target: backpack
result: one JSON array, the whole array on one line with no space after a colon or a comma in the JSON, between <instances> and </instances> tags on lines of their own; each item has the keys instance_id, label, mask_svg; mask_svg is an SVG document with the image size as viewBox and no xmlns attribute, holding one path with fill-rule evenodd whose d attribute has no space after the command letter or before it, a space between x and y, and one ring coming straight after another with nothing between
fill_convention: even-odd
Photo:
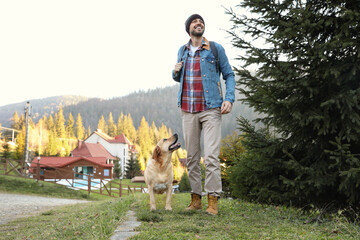
<instances>
[{"instance_id":1,"label":"backpack","mask_svg":"<svg viewBox=\"0 0 360 240\"><path fill-rule=\"evenodd\" d=\"M216 65L216 69L218 73L220 71L219 66L219 61L217 49L214 42L213 41L209 41L210 47L211 50L215 58ZM183 56L185 49L186 45L184 45L182 49L182 52L181 57Z\"/></svg>"}]
</instances>

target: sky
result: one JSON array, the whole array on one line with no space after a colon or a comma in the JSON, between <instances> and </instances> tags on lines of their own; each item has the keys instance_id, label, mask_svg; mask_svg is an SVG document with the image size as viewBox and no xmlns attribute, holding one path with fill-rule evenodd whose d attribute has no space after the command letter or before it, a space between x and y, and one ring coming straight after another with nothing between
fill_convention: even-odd
<instances>
[{"instance_id":1,"label":"sky","mask_svg":"<svg viewBox=\"0 0 360 240\"><path fill-rule=\"evenodd\" d=\"M36 99L62 95L76 95L108 99L127 95L133 92L171 86L177 84L172 80L171 72L175 64L178 48L188 42L189 37L185 30L185 21L193 13L201 14L205 22L205 38L222 44L226 51L231 65L236 65L237 50L232 47L230 35L225 31L231 28L230 16L225 13L225 8L234 8L241 1L229 0L210 1L206 0L183 0L179 1L159 0L134 0L128 1L116 0L30 0L0 1L0 106Z\"/></svg>"}]
</instances>

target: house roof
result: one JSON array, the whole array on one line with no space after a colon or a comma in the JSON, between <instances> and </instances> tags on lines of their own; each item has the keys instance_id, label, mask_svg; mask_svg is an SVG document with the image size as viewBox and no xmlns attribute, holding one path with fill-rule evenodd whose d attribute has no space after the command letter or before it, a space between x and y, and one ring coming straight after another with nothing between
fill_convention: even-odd
<instances>
[{"instance_id":1,"label":"house roof","mask_svg":"<svg viewBox=\"0 0 360 240\"><path fill-rule=\"evenodd\" d=\"M113 167L113 164L106 164L108 158L104 157L40 157L39 161L40 167L45 167L60 168L78 161L83 160L90 162L90 163L98 165L104 167ZM30 172L34 172L33 171L37 166L38 159L36 156L31 163L30 168Z\"/></svg>"},{"instance_id":2,"label":"house roof","mask_svg":"<svg viewBox=\"0 0 360 240\"><path fill-rule=\"evenodd\" d=\"M120 143L125 144L132 145L130 141L128 140L124 134L121 134L114 137L114 138L101 131L101 129L98 129L92 133L89 137L94 134L98 135L106 141L110 143Z\"/></svg>"},{"instance_id":3,"label":"house roof","mask_svg":"<svg viewBox=\"0 0 360 240\"><path fill-rule=\"evenodd\" d=\"M105 157L108 159L115 159L117 158L113 156L99 143L91 143L83 142L79 140L78 142L78 146L73 150L71 152L72 156L75 157Z\"/></svg>"},{"instance_id":4,"label":"house roof","mask_svg":"<svg viewBox=\"0 0 360 240\"><path fill-rule=\"evenodd\" d=\"M111 137L105 133L103 133L101 129L98 129L92 133L88 138L89 138L94 134L98 135L99 136L103 139L109 143L114 144L120 143L121 144L127 144L129 148L130 151L134 153L137 152L134 145L132 145L132 144L124 134L117 135L113 138L114 137ZM87 140L86 138L85 141Z\"/></svg>"}]
</instances>

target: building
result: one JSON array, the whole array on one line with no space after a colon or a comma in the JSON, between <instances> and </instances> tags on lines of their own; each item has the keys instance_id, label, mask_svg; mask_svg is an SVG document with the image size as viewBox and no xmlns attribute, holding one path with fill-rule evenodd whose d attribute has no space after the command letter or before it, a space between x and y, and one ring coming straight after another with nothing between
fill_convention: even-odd
<instances>
[{"instance_id":1,"label":"building","mask_svg":"<svg viewBox=\"0 0 360 240\"><path fill-rule=\"evenodd\" d=\"M38 174L41 180L50 179L71 179L80 178L87 179L86 175L90 174L92 179L112 179L112 171L113 165L108 158L104 157L81 157L37 157L32 160L30 167L30 173L32 173L34 178L37 178Z\"/></svg>"},{"instance_id":2,"label":"building","mask_svg":"<svg viewBox=\"0 0 360 240\"><path fill-rule=\"evenodd\" d=\"M122 176L124 176L127 164L133 154L134 158L136 154L135 146L131 144L131 143L126 137L124 134L118 135L113 138L104 133L99 129L98 129L92 133L88 138L83 141L86 143L101 144L111 155L117 157L119 160L119 164L120 162Z\"/></svg>"}]
</instances>

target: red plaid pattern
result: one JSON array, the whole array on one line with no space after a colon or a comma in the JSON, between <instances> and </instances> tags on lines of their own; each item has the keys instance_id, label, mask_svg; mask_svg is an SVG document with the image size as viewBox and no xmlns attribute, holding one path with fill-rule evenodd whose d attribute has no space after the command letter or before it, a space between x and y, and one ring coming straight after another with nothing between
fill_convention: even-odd
<instances>
[{"instance_id":1,"label":"red plaid pattern","mask_svg":"<svg viewBox=\"0 0 360 240\"><path fill-rule=\"evenodd\" d=\"M200 63L200 50L202 50L202 46L197 49L193 57L189 55L185 64L185 68L183 82L183 86L181 103L181 107L183 111L192 113L201 112L207 110L205 100L203 89L201 74ZM202 45L206 44L204 40ZM187 47L189 48L190 41Z\"/></svg>"}]
</instances>

